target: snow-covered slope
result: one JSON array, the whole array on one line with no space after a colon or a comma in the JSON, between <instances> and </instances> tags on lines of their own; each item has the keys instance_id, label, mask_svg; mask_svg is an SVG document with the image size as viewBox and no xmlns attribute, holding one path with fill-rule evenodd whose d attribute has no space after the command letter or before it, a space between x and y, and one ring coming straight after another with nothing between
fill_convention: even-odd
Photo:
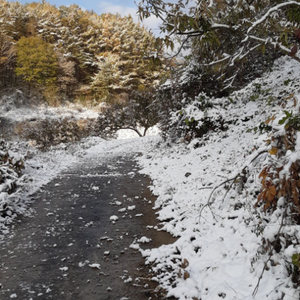
<instances>
[{"instance_id":1,"label":"snow-covered slope","mask_svg":"<svg viewBox=\"0 0 300 300\"><path fill-rule=\"evenodd\" d=\"M299 299L299 288L295 287L291 281L292 269L292 254L300 252L299 237L299 225L282 225L283 207L278 207L273 214L264 213L262 208L254 208L261 185L259 175L270 154L266 150L270 149L266 142L269 134L264 129L269 118L276 116L273 124L284 116L283 109L299 114L299 106L294 102L300 102L300 65L286 58L278 61L272 72L253 82L244 89L231 95L230 99L215 99L214 103L221 103L206 114L221 114L223 118L231 123L227 131L212 132L187 146L183 144L161 147L141 159L144 173L149 174L153 181L152 191L159 196L156 205L163 228L179 238L174 244L162 246L158 249L141 251L157 273L157 279L170 296L174 296L180 299L199 299L203 300L226 299L230 300L237 299ZM276 240L279 230L282 236L286 234L291 237L290 244L277 251L268 245ZM243 172L247 172L247 181L243 182ZM197 118L197 112L192 110L193 117ZM300 152L294 154L300 159Z\"/></svg>"}]
</instances>

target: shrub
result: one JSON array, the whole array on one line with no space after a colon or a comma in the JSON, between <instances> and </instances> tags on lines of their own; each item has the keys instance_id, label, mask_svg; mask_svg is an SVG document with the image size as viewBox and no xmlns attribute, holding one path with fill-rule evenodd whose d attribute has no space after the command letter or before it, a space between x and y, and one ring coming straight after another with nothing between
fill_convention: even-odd
<instances>
[{"instance_id":1,"label":"shrub","mask_svg":"<svg viewBox=\"0 0 300 300\"><path fill-rule=\"evenodd\" d=\"M15 207L16 203L14 203L10 200L10 196L17 191L19 184L21 184L20 180L19 180L22 174L22 170L24 167L24 163L23 159L15 159L12 155L8 149L8 144L2 139L0 139L0 216L3 224L3 219L8 216L10 217L16 210Z\"/></svg>"},{"instance_id":2,"label":"shrub","mask_svg":"<svg viewBox=\"0 0 300 300\"><path fill-rule=\"evenodd\" d=\"M260 173L259 177L261 178L262 188L257 201L256 205L264 204L264 210L274 211L279 206L283 206L288 210L287 215L298 224L300 224L300 203L299 199L300 181L300 160L297 155L297 145L299 137L300 119L298 115L294 115L292 112L284 111L285 115L278 121L278 125L273 127L271 138L267 141L270 145L269 155L270 154L268 162ZM271 118L276 122L275 121L275 117Z\"/></svg>"},{"instance_id":3,"label":"shrub","mask_svg":"<svg viewBox=\"0 0 300 300\"><path fill-rule=\"evenodd\" d=\"M93 131L93 120L87 120L83 121L65 117L66 118L62 118L52 119L48 118L41 120L29 122L24 122L17 125L16 130L19 135L27 140L33 141L37 148L43 150L47 150L50 146L55 146L61 143L66 143L78 141L82 138L91 135Z\"/></svg>"},{"instance_id":4,"label":"shrub","mask_svg":"<svg viewBox=\"0 0 300 300\"><path fill-rule=\"evenodd\" d=\"M221 131L227 130L227 125L220 111L219 104L214 99L209 97L203 92L191 98L185 93L176 94L176 92L172 93L161 93L161 94L157 101L159 103L160 128L162 129L165 138L169 138L173 141L179 139L188 142L196 138L201 138L209 132L212 131L223 130Z\"/></svg>"}]
</instances>

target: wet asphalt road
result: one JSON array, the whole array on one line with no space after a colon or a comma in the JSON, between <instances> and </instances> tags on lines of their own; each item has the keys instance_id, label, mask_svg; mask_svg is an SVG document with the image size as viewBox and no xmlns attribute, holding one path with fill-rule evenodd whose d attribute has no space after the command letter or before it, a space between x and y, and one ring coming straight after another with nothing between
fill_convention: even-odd
<instances>
[{"instance_id":1,"label":"wet asphalt road","mask_svg":"<svg viewBox=\"0 0 300 300\"><path fill-rule=\"evenodd\" d=\"M32 206L35 212L31 217L22 217L12 231L13 236L0 245L0 299L20 299L24 300L47 299L63 300L72 299L84 300L129 299L133 300L154 299L162 299L161 295L152 292L155 287L148 279L150 275L139 252L129 247L134 240L145 236L153 240L145 247L157 247L163 243L172 242L172 238L166 233L158 232L150 227L157 223L152 207L154 198L147 188L149 184L149 179L138 173L138 169L132 156L123 157L119 156L103 162L93 161L87 161L66 171L48 184L38 193L34 197L34 202ZM113 216L117 216L118 220L112 222Z\"/></svg>"}]
</instances>

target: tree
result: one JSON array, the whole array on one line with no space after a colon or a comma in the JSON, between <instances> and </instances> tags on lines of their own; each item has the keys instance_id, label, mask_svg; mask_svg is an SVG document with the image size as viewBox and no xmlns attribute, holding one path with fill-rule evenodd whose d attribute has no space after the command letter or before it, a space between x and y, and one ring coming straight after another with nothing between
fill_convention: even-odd
<instances>
[{"instance_id":1,"label":"tree","mask_svg":"<svg viewBox=\"0 0 300 300\"><path fill-rule=\"evenodd\" d=\"M96 29L96 25L92 22L95 21L91 17L92 13L83 11L79 6L75 5L69 6L60 6L60 16L62 25L61 30L62 39L59 41L58 45L62 53L64 53L69 59L75 63L75 69L77 80L88 85L92 76L97 70L97 64L96 53L93 52L97 47L88 47L89 42L95 43L94 38L100 32ZM99 34L98 40L100 38Z\"/></svg>"},{"instance_id":2,"label":"tree","mask_svg":"<svg viewBox=\"0 0 300 300\"><path fill-rule=\"evenodd\" d=\"M120 80L121 72L119 68L119 56L110 52L106 52L103 56L99 57L99 61L98 66L100 70L93 78L91 86L93 90L97 93L98 97L100 97L102 101L111 102L113 94L116 98L116 94L120 94L122 91L122 87L120 84Z\"/></svg>"},{"instance_id":3,"label":"tree","mask_svg":"<svg viewBox=\"0 0 300 300\"><path fill-rule=\"evenodd\" d=\"M58 72L58 76L57 81L59 85L60 91L61 92L65 94L68 99L69 99L73 96L73 92L75 88L78 84L78 82L75 75L75 62L69 59L61 53L57 51L59 69Z\"/></svg>"},{"instance_id":4,"label":"tree","mask_svg":"<svg viewBox=\"0 0 300 300\"><path fill-rule=\"evenodd\" d=\"M61 97L67 97L74 100L74 96L82 99L82 95L88 100L102 99L107 97L120 99L119 94L128 94L132 90L150 86L159 79L162 67L157 64L157 58L161 53L161 49L156 49L156 42L154 36L138 24L135 24L130 16L123 18L119 15L105 14L100 16L93 12L81 9L78 5L62 6L56 7L44 1L31 2L24 5L18 2L0 0L0 79L3 86L14 85L15 74L30 84L44 84L48 85L56 82L56 87L60 93ZM34 43L38 46L35 54L29 50ZM42 72L42 63L47 70ZM25 55L29 55L30 59L25 59ZM36 53L41 51L42 55ZM24 44L27 38L27 45ZM44 47L48 51L43 51ZM44 60L45 56L49 57Z\"/></svg>"},{"instance_id":5,"label":"tree","mask_svg":"<svg viewBox=\"0 0 300 300\"><path fill-rule=\"evenodd\" d=\"M191 40L198 56L198 63L204 68L218 74L225 82L224 89L233 87L236 80L240 77L250 64L254 65L258 61L263 65L261 53L258 57L256 49L262 53L270 53L274 48L278 52L290 55L293 47L293 58L300 61L300 57L294 47L299 41L300 15L300 3L296 1L270 0L233 0L229 1L221 0L199 0L195 1L187 0L180 0L173 3L161 0L142 0L139 5L139 14L142 19L154 15L162 20L161 31L168 35L163 39L168 46L174 46L171 36L180 36L185 38L183 43Z\"/></svg>"},{"instance_id":6,"label":"tree","mask_svg":"<svg viewBox=\"0 0 300 300\"><path fill-rule=\"evenodd\" d=\"M163 66L156 63L156 57L161 55L162 50L156 47L156 41L154 35L149 32L139 25L134 23L131 16L125 17L118 15L107 14L102 17L101 29L102 27L101 53L98 57L98 73L93 77L92 87L100 96L105 95L106 98L113 99L119 94L128 94L133 90L147 88L154 84L159 82L159 78L163 72Z\"/></svg>"},{"instance_id":7,"label":"tree","mask_svg":"<svg viewBox=\"0 0 300 300\"><path fill-rule=\"evenodd\" d=\"M17 66L15 70L17 75L22 77L24 81L28 82L29 84L52 85L57 79L57 71L58 65L57 58L54 51L52 46L44 41L38 37L33 36L27 38L23 37L19 40L16 46L17 52Z\"/></svg>"},{"instance_id":8,"label":"tree","mask_svg":"<svg viewBox=\"0 0 300 300\"><path fill-rule=\"evenodd\" d=\"M61 35L62 28L62 24L61 20L60 11L55 7L44 1L41 3L32 3L26 6L28 12L31 16L36 18L36 30L41 38L45 41L51 44L58 45L62 39L62 33Z\"/></svg>"},{"instance_id":9,"label":"tree","mask_svg":"<svg viewBox=\"0 0 300 300\"><path fill-rule=\"evenodd\" d=\"M0 83L5 87L7 86L8 82L11 82L13 77L13 73L14 73L13 67L15 55L15 49L14 44L11 38L8 36L4 34L0 33Z\"/></svg>"},{"instance_id":10,"label":"tree","mask_svg":"<svg viewBox=\"0 0 300 300\"><path fill-rule=\"evenodd\" d=\"M97 121L97 133L102 136L113 135L120 129L129 129L135 131L140 137L145 136L149 128L157 124L158 120L158 115L157 106L154 105L154 100L155 94L153 90L150 89L142 92L134 91L129 95L129 101L125 103L115 103L110 105L108 104L104 109L103 113L100 114Z\"/></svg>"}]
</instances>

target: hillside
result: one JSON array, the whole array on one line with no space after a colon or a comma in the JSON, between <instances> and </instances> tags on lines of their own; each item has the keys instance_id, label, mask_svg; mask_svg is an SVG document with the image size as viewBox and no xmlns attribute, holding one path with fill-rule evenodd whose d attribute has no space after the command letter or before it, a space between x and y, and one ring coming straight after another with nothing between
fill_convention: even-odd
<instances>
[{"instance_id":1,"label":"hillside","mask_svg":"<svg viewBox=\"0 0 300 300\"><path fill-rule=\"evenodd\" d=\"M298 215L299 199L298 188L299 180L295 185L294 195L290 196L284 189L282 181L298 181L300 176L291 172L292 166L299 168L299 149L300 65L288 58L282 58L276 62L273 71L254 81L243 89L232 94L227 98L209 100L215 105L205 112L197 110L196 105L191 105L184 110L200 122L204 114L212 119L217 119L221 115L227 124L227 130L223 131L210 132L188 145L180 143L170 147L163 143L158 149L147 153L141 160L145 174L149 174L153 181L152 191L158 196L156 207L162 230L166 230L179 238L175 243L152 250L141 251L147 262L156 273L155 277L167 292L167 296L174 296L179 299L200 299L204 300L221 299L299 299L299 223ZM272 185L276 186L276 195L272 194ZM292 145L281 141L286 138ZM264 170L270 171L268 175L264 175ZM271 183L268 189L267 180Z\"/></svg>"},{"instance_id":2,"label":"hillside","mask_svg":"<svg viewBox=\"0 0 300 300\"><path fill-rule=\"evenodd\" d=\"M57 7L45 1L28 3L23 5L16 1L11 2L0 0L0 88L2 92L18 89L31 98L36 97L39 102L57 105L66 101L77 101L94 105L102 101L125 101L132 90L144 90L157 83L164 72L161 65L157 64L157 59L162 54L162 50L156 42L155 36L139 24L135 23L130 15L122 17L118 14L108 14L98 15L94 12L81 9L78 5L62 6Z\"/></svg>"}]
</instances>

